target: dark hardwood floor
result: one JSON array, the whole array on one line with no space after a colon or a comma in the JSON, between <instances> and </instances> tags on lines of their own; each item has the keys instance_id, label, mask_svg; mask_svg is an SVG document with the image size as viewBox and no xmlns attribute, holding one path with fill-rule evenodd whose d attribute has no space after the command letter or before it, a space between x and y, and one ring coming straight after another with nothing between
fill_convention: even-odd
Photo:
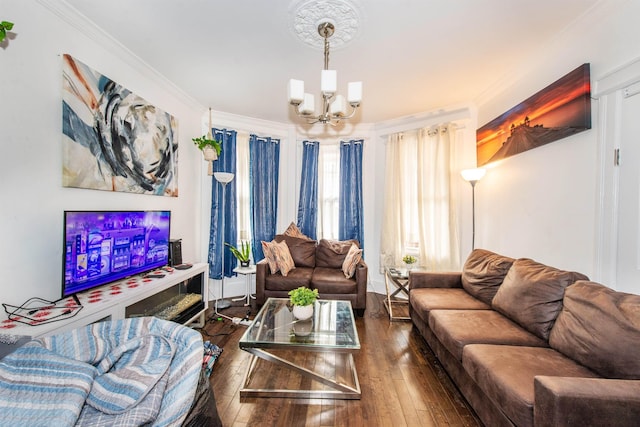
<instances>
[{"instance_id":1,"label":"dark hardwood floor","mask_svg":"<svg viewBox=\"0 0 640 427\"><path fill-rule=\"evenodd\" d=\"M239 349L238 342L246 327L233 324L230 320L219 321L212 318L202 330L204 339L216 344L224 349L215 365L210 379L215 395L218 410L224 426L428 426L483 426L453 384L429 348L410 322L389 322L382 295L369 293L364 317L356 320L362 350L354 356L362 393L361 400L298 399L280 398L240 398L239 393L251 355ZM311 380L261 361L260 373L277 387L295 387L300 384L307 385ZM336 359L323 354L309 353L296 358L296 362L312 365L317 370L330 369ZM249 308L241 306L242 301L222 312L231 317L243 317ZM255 304L251 309L251 319L257 314Z\"/></svg>"}]
</instances>

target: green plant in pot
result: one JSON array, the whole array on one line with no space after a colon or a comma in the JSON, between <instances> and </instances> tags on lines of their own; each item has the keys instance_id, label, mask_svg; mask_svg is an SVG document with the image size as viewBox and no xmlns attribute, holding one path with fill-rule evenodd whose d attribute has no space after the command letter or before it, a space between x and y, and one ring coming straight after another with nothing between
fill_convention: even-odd
<instances>
[{"instance_id":1,"label":"green plant in pot","mask_svg":"<svg viewBox=\"0 0 640 427\"><path fill-rule=\"evenodd\" d=\"M250 252L251 246L249 241L242 241L240 247L240 248L235 247L225 242L225 245L229 247L229 248L232 253L240 263L241 267L248 267L250 263Z\"/></svg>"},{"instance_id":2,"label":"green plant in pot","mask_svg":"<svg viewBox=\"0 0 640 427\"><path fill-rule=\"evenodd\" d=\"M405 255L402 259L402 260L407 266L407 267L409 270L413 268L413 265L417 262L417 258L411 255Z\"/></svg>"},{"instance_id":3,"label":"green plant in pot","mask_svg":"<svg viewBox=\"0 0 640 427\"><path fill-rule=\"evenodd\" d=\"M212 162L218 159L222 149L221 143L213 139L211 135L203 135L202 137L192 138L192 140L197 147L203 152L204 159L209 163L209 167L208 174L213 176L213 166Z\"/></svg>"},{"instance_id":4,"label":"green plant in pot","mask_svg":"<svg viewBox=\"0 0 640 427\"><path fill-rule=\"evenodd\" d=\"M318 297L318 290L314 289L312 290L303 286L289 291L290 302L293 307L292 314L299 320L305 320L310 318L313 314L313 310L314 304Z\"/></svg>"}]
</instances>

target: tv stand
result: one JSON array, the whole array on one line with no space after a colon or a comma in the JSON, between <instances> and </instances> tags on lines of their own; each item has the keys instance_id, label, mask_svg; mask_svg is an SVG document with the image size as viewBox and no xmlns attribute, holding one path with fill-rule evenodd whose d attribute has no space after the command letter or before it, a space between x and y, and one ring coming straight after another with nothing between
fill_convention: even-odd
<instances>
[{"instance_id":1,"label":"tv stand","mask_svg":"<svg viewBox=\"0 0 640 427\"><path fill-rule=\"evenodd\" d=\"M208 263L199 263L184 271L173 268L158 269L165 277L147 277L139 275L79 293L73 297L79 301L83 308L73 317L34 326L8 320L5 313L0 320L0 334L27 335L34 338L66 331L104 320L114 320L133 317L154 316L174 321L178 323L200 327L204 326L206 320L204 314L208 306Z\"/></svg>"}]
</instances>

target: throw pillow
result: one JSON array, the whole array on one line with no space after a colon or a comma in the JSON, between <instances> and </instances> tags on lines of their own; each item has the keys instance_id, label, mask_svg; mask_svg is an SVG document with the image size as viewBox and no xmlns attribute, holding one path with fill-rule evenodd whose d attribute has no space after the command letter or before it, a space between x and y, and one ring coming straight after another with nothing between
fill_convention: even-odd
<instances>
[{"instance_id":1,"label":"throw pillow","mask_svg":"<svg viewBox=\"0 0 640 427\"><path fill-rule=\"evenodd\" d=\"M340 241L334 240L321 239L318 244L316 254L316 266L319 267L341 269L345 258L350 249L352 244L356 244L359 248L359 243L355 240Z\"/></svg>"},{"instance_id":2,"label":"throw pillow","mask_svg":"<svg viewBox=\"0 0 640 427\"><path fill-rule=\"evenodd\" d=\"M360 249L354 244L352 244L344 260L342 267L343 272L346 278L350 278L354 275L357 265L362 258L362 249Z\"/></svg>"},{"instance_id":3,"label":"throw pillow","mask_svg":"<svg viewBox=\"0 0 640 427\"><path fill-rule=\"evenodd\" d=\"M307 267L311 268L315 267L316 251L316 241L289 236L290 235L276 235L274 239L277 242L285 241L286 242L296 267Z\"/></svg>"},{"instance_id":4,"label":"throw pillow","mask_svg":"<svg viewBox=\"0 0 640 427\"><path fill-rule=\"evenodd\" d=\"M302 233L294 222L291 222L291 223L288 227L284 232L283 234L289 236L308 240L312 240L312 239Z\"/></svg>"},{"instance_id":5,"label":"throw pillow","mask_svg":"<svg viewBox=\"0 0 640 427\"><path fill-rule=\"evenodd\" d=\"M282 275L286 277L291 270L295 269L295 265L287 245L285 241L280 242L275 242L270 248L275 259L278 267Z\"/></svg>"},{"instance_id":6,"label":"throw pillow","mask_svg":"<svg viewBox=\"0 0 640 427\"><path fill-rule=\"evenodd\" d=\"M574 272L560 270L534 261L530 259L518 259L513 264L492 301L493 308L515 321L530 332L543 339L548 340L551 329L562 308L562 304L565 288L578 280L588 280L584 275Z\"/></svg>"},{"instance_id":7,"label":"throw pillow","mask_svg":"<svg viewBox=\"0 0 640 427\"><path fill-rule=\"evenodd\" d=\"M268 264L271 274L274 274L279 271L277 261L274 255L272 250L272 246L277 242L274 241L269 242L261 241L263 253Z\"/></svg>"}]
</instances>

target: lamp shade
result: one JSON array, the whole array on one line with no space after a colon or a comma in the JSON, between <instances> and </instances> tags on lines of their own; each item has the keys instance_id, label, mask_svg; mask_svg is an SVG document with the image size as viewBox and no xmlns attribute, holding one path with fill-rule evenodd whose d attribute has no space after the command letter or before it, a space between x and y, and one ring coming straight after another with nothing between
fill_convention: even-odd
<instances>
[{"instance_id":1,"label":"lamp shade","mask_svg":"<svg viewBox=\"0 0 640 427\"><path fill-rule=\"evenodd\" d=\"M234 173L222 172L214 172L214 178L219 182L222 184L226 184L232 181L234 177Z\"/></svg>"},{"instance_id":2,"label":"lamp shade","mask_svg":"<svg viewBox=\"0 0 640 427\"><path fill-rule=\"evenodd\" d=\"M485 174L486 173L486 169L481 168L478 168L474 169L470 169L462 170L461 173L463 179L469 182L476 182L480 180Z\"/></svg>"}]
</instances>

